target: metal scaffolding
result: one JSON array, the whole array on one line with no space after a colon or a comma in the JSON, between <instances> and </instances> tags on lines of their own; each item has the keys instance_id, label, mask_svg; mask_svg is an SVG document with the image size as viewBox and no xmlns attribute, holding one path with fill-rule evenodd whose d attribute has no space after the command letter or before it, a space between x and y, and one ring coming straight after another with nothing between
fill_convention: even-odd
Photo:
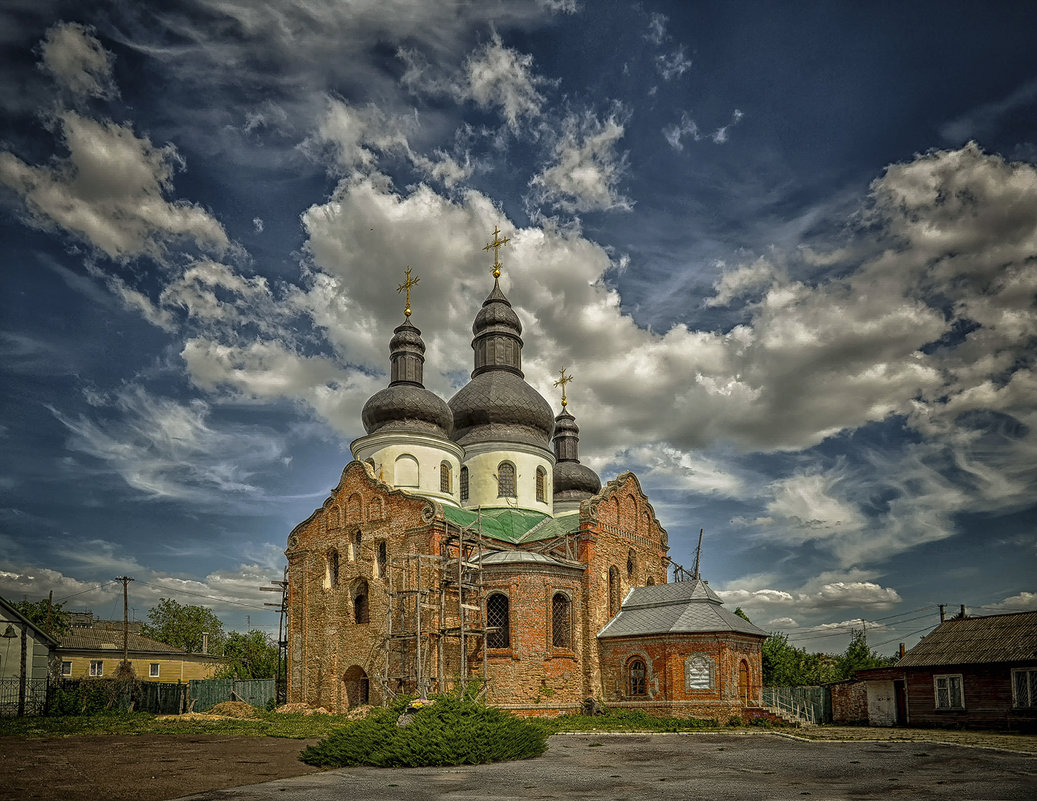
<instances>
[{"instance_id":1,"label":"metal scaffolding","mask_svg":"<svg viewBox=\"0 0 1037 801\"><path fill-rule=\"evenodd\" d=\"M387 697L410 693L424 698L430 693L459 689L467 694L473 681L479 686L473 695L482 699L488 688L488 671L485 638L490 629L486 626L486 607L482 574L482 558L487 553L481 531L481 510L474 527L454 527L445 522L439 533L439 553L406 553L386 560L388 598L385 635L383 642L384 659L382 674L378 679ZM469 653L475 649L482 654L482 679L470 676Z\"/></svg>"}]
</instances>

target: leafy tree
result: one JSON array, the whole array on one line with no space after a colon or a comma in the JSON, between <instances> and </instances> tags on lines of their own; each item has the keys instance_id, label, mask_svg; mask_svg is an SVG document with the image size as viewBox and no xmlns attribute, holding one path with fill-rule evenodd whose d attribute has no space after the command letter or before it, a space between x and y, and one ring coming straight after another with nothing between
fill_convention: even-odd
<instances>
[{"instance_id":1,"label":"leafy tree","mask_svg":"<svg viewBox=\"0 0 1037 801\"><path fill-rule=\"evenodd\" d=\"M805 649L796 647L788 643L787 634L773 633L762 645L763 684L769 686L811 686L837 680L837 660L825 654L817 653L807 653Z\"/></svg>"},{"instance_id":2,"label":"leafy tree","mask_svg":"<svg viewBox=\"0 0 1037 801\"><path fill-rule=\"evenodd\" d=\"M55 638L59 638L71 631L71 618L70 613L64 610L62 603L50 603L45 599L34 602L24 601L12 603L13 607L35 625Z\"/></svg>"},{"instance_id":3,"label":"leafy tree","mask_svg":"<svg viewBox=\"0 0 1037 801\"><path fill-rule=\"evenodd\" d=\"M157 606L150 609L147 615L149 622L142 625L142 633L146 636L189 652L200 652L203 644L202 632L207 632L209 636L208 649L210 653L219 654L224 639L223 624L210 608L194 605L184 605L172 599L161 598Z\"/></svg>"},{"instance_id":4,"label":"leafy tree","mask_svg":"<svg viewBox=\"0 0 1037 801\"><path fill-rule=\"evenodd\" d=\"M752 622L745 612L744 612L740 606L735 608L734 614L746 621L750 623Z\"/></svg>"},{"instance_id":5,"label":"leafy tree","mask_svg":"<svg viewBox=\"0 0 1037 801\"><path fill-rule=\"evenodd\" d=\"M232 631L227 634L223 646L224 665L217 671L216 678L236 678L240 680L250 680L275 678L277 674L278 648L269 635L259 630L252 630L246 633Z\"/></svg>"},{"instance_id":6,"label":"leafy tree","mask_svg":"<svg viewBox=\"0 0 1037 801\"><path fill-rule=\"evenodd\" d=\"M868 647L864 630L853 630L850 642L844 654L840 657L838 667L839 677L844 679L852 677L855 671L872 668L889 666L895 662L897 658L885 657L877 654Z\"/></svg>"}]
</instances>

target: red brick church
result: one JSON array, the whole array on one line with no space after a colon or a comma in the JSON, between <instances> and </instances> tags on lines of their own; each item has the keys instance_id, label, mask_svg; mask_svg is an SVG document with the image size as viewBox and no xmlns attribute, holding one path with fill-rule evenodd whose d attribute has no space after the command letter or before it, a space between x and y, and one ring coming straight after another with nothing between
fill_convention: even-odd
<instances>
[{"instance_id":1,"label":"red brick church","mask_svg":"<svg viewBox=\"0 0 1037 801\"><path fill-rule=\"evenodd\" d=\"M579 427L567 408L565 370L561 373L562 409L556 416L547 401L523 379L521 321L499 286L500 262L495 258L493 287L473 323L474 368L470 381L447 402L423 387L424 342L410 319L409 291L416 282L407 274L405 319L390 338L390 384L367 400L361 418L367 434L351 444L352 460L324 504L293 530L288 539L288 700L340 711L361 704L377 704L400 693L425 695L464 686L491 704L525 714L577 712L587 700L675 716L724 718L761 703L761 645L766 633L725 609L719 597L698 576L668 583L668 537L634 474L627 472L604 484L578 457ZM506 241L495 231L491 247L496 258Z\"/></svg>"}]
</instances>

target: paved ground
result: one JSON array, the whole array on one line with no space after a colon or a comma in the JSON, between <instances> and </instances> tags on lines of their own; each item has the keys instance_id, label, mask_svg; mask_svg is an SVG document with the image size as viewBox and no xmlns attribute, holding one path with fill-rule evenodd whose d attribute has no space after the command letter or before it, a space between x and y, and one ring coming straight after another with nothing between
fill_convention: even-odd
<instances>
[{"instance_id":1,"label":"paved ground","mask_svg":"<svg viewBox=\"0 0 1037 801\"><path fill-rule=\"evenodd\" d=\"M598 801L697 799L768 801L772 799L909 799L923 801L978 799L1032 801L1037 795L1037 758L1029 754L918 742L837 742L809 741L776 735L695 734L687 735L555 735L546 754L534 760L493 765L429 769L398 769L350 768L191 796L190 801L321 801L340 801L344 798L382 801L440 799L594 799Z\"/></svg>"}]
</instances>

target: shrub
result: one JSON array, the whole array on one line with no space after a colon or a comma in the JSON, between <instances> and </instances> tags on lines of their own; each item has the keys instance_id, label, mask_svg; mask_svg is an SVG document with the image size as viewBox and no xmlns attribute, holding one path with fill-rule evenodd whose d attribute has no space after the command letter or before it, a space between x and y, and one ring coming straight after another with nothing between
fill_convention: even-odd
<instances>
[{"instance_id":1,"label":"shrub","mask_svg":"<svg viewBox=\"0 0 1037 801\"><path fill-rule=\"evenodd\" d=\"M482 706L468 698L437 697L436 703L414 712L410 725L400 726L396 722L408 704L404 699L387 708L373 710L365 719L349 723L319 743L304 750L299 758L308 764L325 767L368 765L387 767L439 766L496 762L530 758L541 754L546 748L546 731L499 709Z\"/></svg>"}]
</instances>

